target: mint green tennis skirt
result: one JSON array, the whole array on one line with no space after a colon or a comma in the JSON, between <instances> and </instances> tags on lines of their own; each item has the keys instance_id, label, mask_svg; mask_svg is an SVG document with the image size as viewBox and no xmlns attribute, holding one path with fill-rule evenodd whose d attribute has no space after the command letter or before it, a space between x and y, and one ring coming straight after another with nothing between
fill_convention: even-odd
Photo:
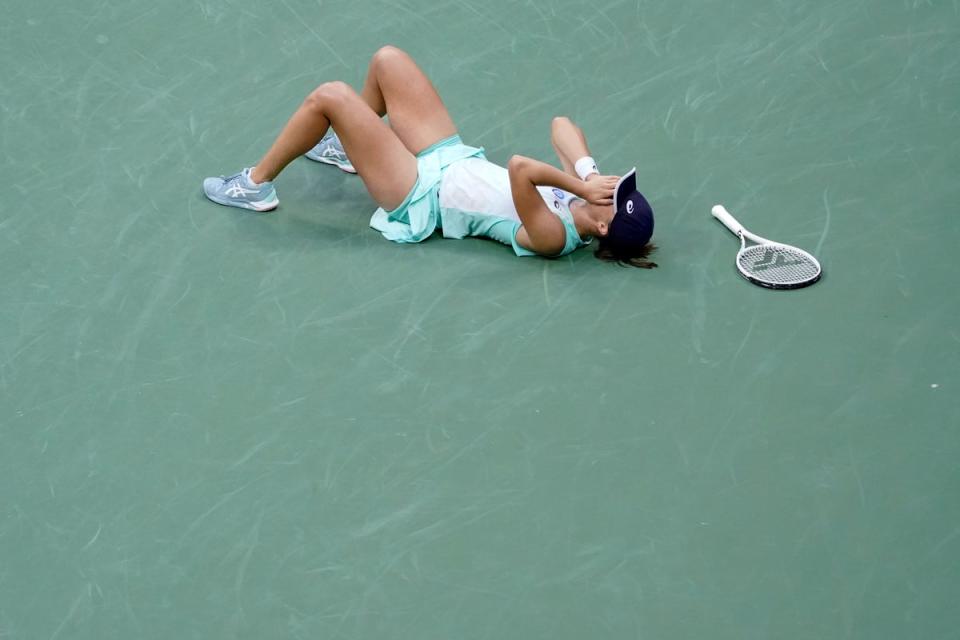
<instances>
[{"instance_id":1,"label":"mint green tennis skirt","mask_svg":"<svg viewBox=\"0 0 960 640\"><path fill-rule=\"evenodd\" d=\"M431 146L417 154L418 172L417 181L403 202L395 209L389 212L380 207L372 216L370 226L380 232L388 240L404 243L416 243L428 238L436 229L440 221L439 187L445 170L453 163L466 158L476 157L485 158L483 149L464 145L459 135L454 135Z\"/></svg>"}]
</instances>

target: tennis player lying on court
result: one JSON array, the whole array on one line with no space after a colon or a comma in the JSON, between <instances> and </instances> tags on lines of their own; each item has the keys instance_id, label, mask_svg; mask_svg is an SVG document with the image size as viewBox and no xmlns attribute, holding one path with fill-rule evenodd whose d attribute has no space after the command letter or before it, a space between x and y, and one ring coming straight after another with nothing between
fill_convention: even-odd
<instances>
[{"instance_id":1,"label":"tennis player lying on court","mask_svg":"<svg viewBox=\"0 0 960 640\"><path fill-rule=\"evenodd\" d=\"M407 243L423 241L439 229L446 238L487 237L511 246L517 255L563 256L599 238L596 256L602 259L645 268L657 266L646 257L654 248L650 241L654 226L653 213L646 199L636 189L635 169L622 178L600 175L581 130L567 118L554 118L551 138L564 170L515 154L504 169L485 160L483 149L465 145L434 87L410 56L395 47L383 47L373 57L360 95L343 82L324 83L307 96L258 165L231 176L204 180L204 194L216 203L267 212L280 204L271 181L294 159L301 155L358 174L380 208L373 214L370 225L391 241Z\"/></svg>"}]
</instances>

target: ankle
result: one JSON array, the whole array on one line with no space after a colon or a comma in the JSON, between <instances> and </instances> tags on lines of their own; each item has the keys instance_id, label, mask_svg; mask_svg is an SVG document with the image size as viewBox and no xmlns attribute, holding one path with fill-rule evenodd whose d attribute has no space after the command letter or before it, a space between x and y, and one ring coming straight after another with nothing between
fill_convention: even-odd
<instances>
[{"instance_id":1,"label":"ankle","mask_svg":"<svg viewBox=\"0 0 960 640\"><path fill-rule=\"evenodd\" d=\"M250 169L248 176L251 181L256 184L261 184L269 181L259 170L259 168L255 166Z\"/></svg>"}]
</instances>

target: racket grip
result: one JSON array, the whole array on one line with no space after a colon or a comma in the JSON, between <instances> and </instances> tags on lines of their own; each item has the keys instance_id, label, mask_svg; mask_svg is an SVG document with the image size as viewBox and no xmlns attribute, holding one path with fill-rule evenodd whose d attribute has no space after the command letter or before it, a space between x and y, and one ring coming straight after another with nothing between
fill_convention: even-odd
<instances>
[{"instance_id":1,"label":"racket grip","mask_svg":"<svg viewBox=\"0 0 960 640\"><path fill-rule=\"evenodd\" d=\"M730 231L736 235L741 235L746 229L727 211L723 205L718 204L712 207L711 213L714 217L725 225Z\"/></svg>"}]
</instances>

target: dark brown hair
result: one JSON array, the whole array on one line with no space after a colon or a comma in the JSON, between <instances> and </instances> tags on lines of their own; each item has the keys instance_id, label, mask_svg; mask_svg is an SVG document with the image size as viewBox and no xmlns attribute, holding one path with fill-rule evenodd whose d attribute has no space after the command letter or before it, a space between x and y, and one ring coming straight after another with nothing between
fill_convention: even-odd
<instances>
[{"instance_id":1,"label":"dark brown hair","mask_svg":"<svg viewBox=\"0 0 960 640\"><path fill-rule=\"evenodd\" d=\"M600 240L594 254L596 258L606 262L613 262L624 267L630 266L639 268L650 269L655 268L659 265L649 259L649 255L655 251L657 247L652 242L648 242L636 255L627 257L627 256L618 255L611 247Z\"/></svg>"}]
</instances>

